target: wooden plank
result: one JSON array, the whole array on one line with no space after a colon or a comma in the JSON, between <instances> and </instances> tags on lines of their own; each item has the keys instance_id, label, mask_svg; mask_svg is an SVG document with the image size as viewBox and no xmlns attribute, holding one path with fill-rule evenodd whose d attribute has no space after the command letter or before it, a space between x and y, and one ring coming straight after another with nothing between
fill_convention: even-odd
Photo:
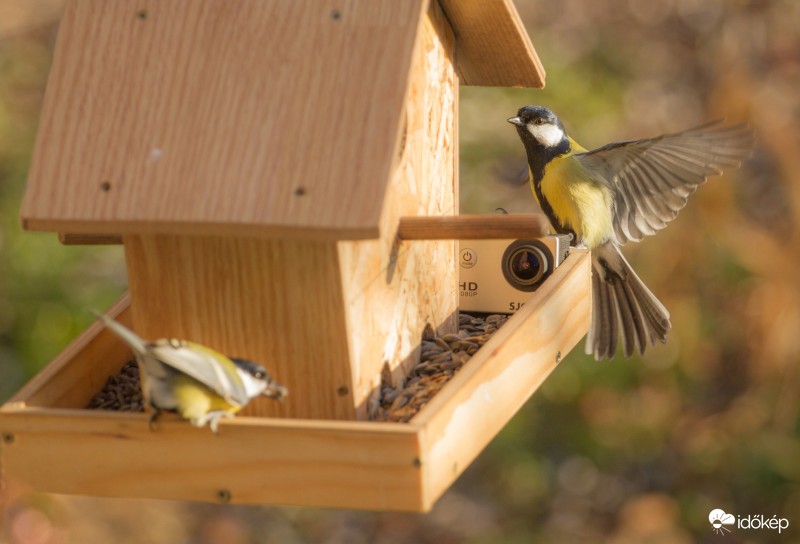
<instances>
[{"instance_id":1,"label":"wooden plank","mask_svg":"<svg viewBox=\"0 0 800 544\"><path fill-rule=\"evenodd\" d=\"M470 214L472 215L440 216L412 216L400 217L397 228L397 237L401 240L495 239L540 237L549 233L549 224L544 214ZM70 233L58 235L61 243L67 245L89 245L122 244L122 237L117 235L87 235ZM454 199L457 194L454 186Z\"/></svg>"},{"instance_id":2,"label":"wooden plank","mask_svg":"<svg viewBox=\"0 0 800 544\"><path fill-rule=\"evenodd\" d=\"M399 380L418 359L422 332L428 323L443 332L455 332L458 301L456 253L454 240L397 245L394 234L401 216L421 214L457 214L456 187L458 182L453 166L457 158L455 97L457 92L454 56L455 45L452 31L438 4L432 2L420 33L411 73L411 83L406 106L402 152L400 161L388 190L381 226L382 238L378 240L339 242L338 251L341 264L351 358L354 369L355 402L358 419L367 419L369 396L379 392L382 375L388 370Z\"/></svg>"},{"instance_id":3,"label":"wooden plank","mask_svg":"<svg viewBox=\"0 0 800 544\"><path fill-rule=\"evenodd\" d=\"M98 323L93 323L89 328L71 343L42 371L38 374L10 399L9 403L31 406L42 406L60 408L84 408L94 395L100 391L109 377L118 373L124 364L133 359L130 350L113 334ZM109 315L130 327L129 297L126 295L108 311Z\"/></svg>"},{"instance_id":4,"label":"wooden plank","mask_svg":"<svg viewBox=\"0 0 800 544\"><path fill-rule=\"evenodd\" d=\"M171 416L159 421L156 431L149 431L145 414L124 414L98 411L16 410L6 407L0 411L0 433L13 436L2 445L2 460L6 477L25 482L40 491L108 497L153 498L241 504L281 504L365 509L421 511L422 472L418 466L419 444L415 429L405 425L288 420L240 417L221 421L217 436L206 428L197 429Z\"/></svg>"},{"instance_id":5,"label":"wooden plank","mask_svg":"<svg viewBox=\"0 0 800 544\"><path fill-rule=\"evenodd\" d=\"M448 217L405 217L401 219L398 230L398 238L402 240L481 239L534 238L545 236L550 232L548 220L543 214L478 214Z\"/></svg>"},{"instance_id":6,"label":"wooden plank","mask_svg":"<svg viewBox=\"0 0 800 544\"><path fill-rule=\"evenodd\" d=\"M587 251L574 250L569 257L528 301L473 357L469 362L410 423L421 428L426 488L424 503L429 508L502 428L588 330L591 312L590 257Z\"/></svg>"},{"instance_id":7,"label":"wooden plank","mask_svg":"<svg viewBox=\"0 0 800 544\"><path fill-rule=\"evenodd\" d=\"M414 45L429 0L335 0L292 2L275 0L69 0L63 16L22 211L23 224L27 229L82 233L173 233L299 236L316 239L376 238L385 192L395 165Z\"/></svg>"},{"instance_id":8,"label":"wooden plank","mask_svg":"<svg viewBox=\"0 0 800 544\"><path fill-rule=\"evenodd\" d=\"M535 51L512 0L439 0L456 33L459 71L464 84L469 85L512 87L528 87L543 88L545 83L545 70Z\"/></svg>"},{"instance_id":9,"label":"wooden plank","mask_svg":"<svg viewBox=\"0 0 800 544\"><path fill-rule=\"evenodd\" d=\"M289 387L289 397L282 402L261 398L246 407L247 414L324 419L354 419L353 389L339 260L336 243L305 240L269 240L216 237L128 236L124 238L133 314L137 332L145 338L175 337L204 344L230 356L247 358L264 365L278 382Z\"/></svg>"}]
</instances>

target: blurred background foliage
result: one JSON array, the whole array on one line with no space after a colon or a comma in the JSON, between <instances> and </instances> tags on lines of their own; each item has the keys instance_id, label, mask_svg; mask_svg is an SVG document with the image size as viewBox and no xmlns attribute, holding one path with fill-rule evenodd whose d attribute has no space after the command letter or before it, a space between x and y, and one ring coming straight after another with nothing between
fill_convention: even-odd
<instances>
[{"instance_id":1,"label":"blurred background foliage","mask_svg":"<svg viewBox=\"0 0 800 544\"><path fill-rule=\"evenodd\" d=\"M544 104L558 113L570 134L586 147L679 130L723 115L732 121L749 120L758 130L759 146L753 158L740 170L703 186L668 230L624 249L640 275L671 311L674 328L668 344L656 347L643 358L597 363L575 350L427 516L271 507L229 507L153 501L109 500L30 494L11 485L0 496L0 543L96 542L279 543L332 542L526 543L531 542L785 542L800 541L800 283L797 276L800 262L800 31L800 3L793 0L592 0L517 0L516 4L549 74L545 91L463 88L460 95L462 212L488 212L500 206L512 212L535 210L528 187L517 182L525 157L515 132L504 120L526 103ZM5 400L90 322L86 308L105 308L125 290L125 274L121 248L62 247L52 234L21 233L17 216L52 52L60 0L2 0L0 7L0 400ZM725 538L712 535L707 514L715 507L737 514L789 517L789 533L739 530Z\"/></svg>"}]
</instances>

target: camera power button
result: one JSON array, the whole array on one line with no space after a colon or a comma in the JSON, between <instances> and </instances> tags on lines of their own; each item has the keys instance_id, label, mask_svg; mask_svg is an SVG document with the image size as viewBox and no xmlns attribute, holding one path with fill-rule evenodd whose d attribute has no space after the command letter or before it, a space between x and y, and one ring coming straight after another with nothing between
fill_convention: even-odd
<instances>
[{"instance_id":1,"label":"camera power button","mask_svg":"<svg viewBox=\"0 0 800 544\"><path fill-rule=\"evenodd\" d=\"M463 268L470 268L474 267L477 261L477 253L473 249L469 248L465 248L460 251L459 258L460 266Z\"/></svg>"}]
</instances>

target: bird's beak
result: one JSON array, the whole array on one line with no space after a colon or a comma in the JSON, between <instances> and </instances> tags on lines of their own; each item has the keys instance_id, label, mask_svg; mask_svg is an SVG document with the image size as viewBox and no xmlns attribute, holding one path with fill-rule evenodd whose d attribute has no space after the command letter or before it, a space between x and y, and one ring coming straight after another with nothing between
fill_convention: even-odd
<instances>
[{"instance_id":1,"label":"bird's beak","mask_svg":"<svg viewBox=\"0 0 800 544\"><path fill-rule=\"evenodd\" d=\"M272 381L260 395L270 398L278 399L282 399L288 396L288 388Z\"/></svg>"},{"instance_id":2,"label":"bird's beak","mask_svg":"<svg viewBox=\"0 0 800 544\"><path fill-rule=\"evenodd\" d=\"M519 116L515 116L507 119L508 122L517 126L524 126L524 122L523 121Z\"/></svg>"}]
</instances>

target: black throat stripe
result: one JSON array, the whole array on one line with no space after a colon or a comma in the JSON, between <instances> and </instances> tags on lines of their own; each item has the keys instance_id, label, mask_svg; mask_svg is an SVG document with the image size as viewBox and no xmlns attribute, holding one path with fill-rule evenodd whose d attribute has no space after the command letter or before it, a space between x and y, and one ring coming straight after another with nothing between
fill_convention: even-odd
<instances>
[{"instance_id":1,"label":"black throat stripe","mask_svg":"<svg viewBox=\"0 0 800 544\"><path fill-rule=\"evenodd\" d=\"M547 149L536 143L525 141L525 146L532 178L531 182L542 211L546 215L554 230L560 234L572 234L573 238L573 243L577 242L576 236L573 230L562 225L555 214L551 205L543 193L541 188L541 184L544 177L547 164L557 157L564 155L570 151L570 142L566 137L563 141L553 148Z\"/></svg>"}]
</instances>

